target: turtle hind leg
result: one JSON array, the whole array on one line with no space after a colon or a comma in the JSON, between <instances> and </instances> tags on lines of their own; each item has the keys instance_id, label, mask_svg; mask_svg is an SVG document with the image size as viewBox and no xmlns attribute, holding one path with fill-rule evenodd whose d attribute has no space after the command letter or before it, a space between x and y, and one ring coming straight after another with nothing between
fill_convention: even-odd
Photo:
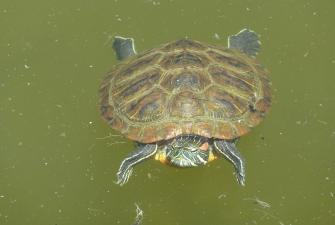
<instances>
[{"instance_id":1,"label":"turtle hind leg","mask_svg":"<svg viewBox=\"0 0 335 225\"><path fill-rule=\"evenodd\" d=\"M251 56L256 56L258 53L260 49L261 44L259 40L258 35L257 33L251 30L247 29L244 29L234 35L228 37L228 48L238 49L238 50Z\"/></svg>"},{"instance_id":2,"label":"turtle hind leg","mask_svg":"<svg viewBox=\"0 0 335 225\"><path fill-rule=\"evenodd\" d=\"M116 53L116 56L118 60L122 60L134 55L136 55L136 52L133 38L127 38L119 36L115 36L114 38L113 47Z\"/></svg>"},{"instance_id":3,"label":"turtle hind leg","mask_svg":"<svg viewBox=\"0 0 335 225\"><path fill-rule=\"evenodd\" d=\"M226 158L234 165L236 172L236 177L238 182L243 186L245 185L245 162L243 158L238 150L235 146L235 143L230 141L220 140L216 140L215 142L214 140L215 149L218 153L222 155Z\"/></svg>"},{"instance_id":4,"label":"turtle hind leg","mask_svg":"<svg viewBox=\"0 0 335 225\"><path fill-rule=\"evenodd\" d=\"M138 146L136 150L129 154L128 157L123 160L119 168L117 175L117 182L115 182L121 186L125 184L128 180L132 173L133 167L133 166L152 156L156 153L157 149L157 145L155 144L142 144Z\"/></svg>"}]
</instances>

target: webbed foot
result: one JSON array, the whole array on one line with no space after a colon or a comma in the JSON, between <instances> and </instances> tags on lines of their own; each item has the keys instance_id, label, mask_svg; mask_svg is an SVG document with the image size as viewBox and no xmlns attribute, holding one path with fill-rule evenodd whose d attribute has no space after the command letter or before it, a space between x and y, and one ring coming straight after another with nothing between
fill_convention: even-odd
<instances>
[{"instance_id":1,"label":"webbed foot","mask_svg":"<svg viewBox=\"0 0 335 225\"><path fill-rule=\"evenodd\" d=\"M133 38L127 38L119 36L115 36L114 38L113 47L114 49L118 60L122 60L134 55L136 55L134 40Z\"/></svg>"},{"instance_id":2,"label":"webbed foot","mask_svg":"<svg viewBox=\"0 0 335 225\"><path fill-rule=\"evenodd\" d=\"M232 48L240 50L242 52L251 56L256 56L258 53L260 49L261 44L259 40L258 35L257 33L251 30L247 29L244 29L234 35L229 36L228 41L228 48Z\"/></svg>"}]
</instances>

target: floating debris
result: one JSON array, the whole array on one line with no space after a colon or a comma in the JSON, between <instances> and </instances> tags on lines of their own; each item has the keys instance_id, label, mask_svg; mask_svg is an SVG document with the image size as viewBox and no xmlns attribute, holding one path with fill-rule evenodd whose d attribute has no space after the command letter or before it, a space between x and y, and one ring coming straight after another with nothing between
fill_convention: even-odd
<instances>
[{"instance_id":1,"label":"floating debris","mask_svg":"<svg viewBox=\"0 0 335 225\"><path fill-rule=\"evenodd\" d=\"M98 137L95 139L106 139L114 137L124 137L121 135L116 135L118 134L114 135L110 133L106 136L104 137Z\"/></svg>"},{"instance_id":2,"label":"floating debris","mask_svg":"<svg viewBox=\"0 0 335 225\"><path fill-rule=\"evenodd\" d=\"M253 211L257 212L261 214L260 220L274 220L277 222L275 223L270 223L273 224L285 225L286 223L283 222L283 221L275 212L271 207L270 203L264 201L259 199L258 197L252 197L250 198L245 198L242 200L246 200L251 201L258 207L253 208ZM285 199L285 195L280 198ZM255 222L256 225L257 223L257 221L253 221ZM288 225L292 225L290 222Z\"/></svg>"},{"instance_id":3,"label":"floating debris","mask_svg":"<svg viewBox=\"0 0 335 225\"><path fill-rule=\"evenodd\" d=\"M108 146L111 146L117 144L124 144L127 142L123 141L115 141L108 143Z\"/></svg>"},{"instance_id":4,"label":"floating debris","mask_svg":"<svg viewBox=\"0 0 335 225\"><path fill-rule=\"evenodd\" d=\"M136 215L135 222L131 225L140 225L142 224L143 216L144 213L143 212L135 202L136 210Z\"/></svg>"},{"instance_id":5,"label":"floating debris","mask_svg":"<svg viewBox=\"0 0 335 225\"><path fill-rule=\"evenodd\" d=\"M267 210L259 209L254 209L254 211L257 211L263 214L261 218L262 220L265 219L273 219L278 220L279 218L271 213L266 211ZM280 220L279 223L282 223Z\"/></svg>"},{"instance_id":6,"label":"floating debris","mask_svg":"<svg viewBox=\"0 0 335 225\"><path fill-rule=\"evenodd\" d=\"M114 135L110 133L107 136L103 137L97 137L96 139L102 140L104 139L108 139L119 138L123 139L123 140L117 141L119 140L113 140L107 144L110 146L117 144L124 144L128 142L124 141L124 140L124 137L120 135Z\"/></svg>"},{"instance_id":7,"label":"floating debris","mask_svg":"<svg viewBox=\"0 0 335 225\"><path fill-rule=\"evenodd\" d=\"M224 193L220 194L217 198L219 199L226 198L228 196Z\"/></svg>"},{"instance_id":8,"label":"floating debris","mask_svg":"<svg viewBox=\"0 0 335 225\"><path fill-rule=\"evenodd\" d=\"M257 197L253 197L255 198L246 198L242 200L246 200L253 201L254 204L256 204L262 208L270 208L271 206L270 204L266 202L261 200Z\"/></svg>"},{"instance_id":9,"label":"floating debris","mask_svg":"<svg viewBox=\"0 0 335 225\"><path fill-rule=\"evenodd\" d=\"M321 120L317 119L319 120L316 121L323 125L328 125L328 122Z\"/></svg>"}]
</instances>

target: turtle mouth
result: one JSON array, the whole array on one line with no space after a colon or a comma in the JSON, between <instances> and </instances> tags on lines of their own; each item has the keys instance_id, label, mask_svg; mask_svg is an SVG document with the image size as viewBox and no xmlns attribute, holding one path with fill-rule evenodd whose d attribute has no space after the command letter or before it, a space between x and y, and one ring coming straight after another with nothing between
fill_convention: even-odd
<instances>
[{"instance_id":1,"label":"turtle mouth","mask_svg":"<svg viewBox=\"0 0 335 225\"><path fill-rule=\"evenodd\" d=\"M180 136L175 138L165 145L161 150L159 154L164 157L159 157L162 159L168 164L179 167L194 167L204 165L208 163L210 154L209 148L208 139L200 136L191 135Z\"/></svg>"},{"instance_id":2,"label":"turtle mouth","mask_svg":"<svg viewBox=\"0 0 335 225\"><path fill-rule=\"evenodd\" d=\"M194 167L207 164L209 156L208 151L206 151L195 149L189 150L191 149L172 149L174 150L167 151L166 154L166 158L169 163L174 166L181 167Z\"/></svg>"}]
</instances>

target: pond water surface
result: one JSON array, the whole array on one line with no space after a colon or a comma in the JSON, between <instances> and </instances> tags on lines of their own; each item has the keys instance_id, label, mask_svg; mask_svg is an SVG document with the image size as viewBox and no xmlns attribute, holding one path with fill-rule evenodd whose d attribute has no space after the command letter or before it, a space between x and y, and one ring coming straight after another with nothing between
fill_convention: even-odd
<instances>
[{"instance_id":1,"label":"pond water surface","mask_svg":"<svg viewBox=\"0 0 335 225\"><path fill-rule=\"evenodd\" d=\"M1 0L0 7L0 225L94 225L132 224L135 217L135 202L144 212L143 225L221 225L225 224L248 225L332 225L335 220L335 125L334 121L335 101L335 58L334 1L298 0L268 1L263 0L235 1L212 0L204 1L182 0L137 0L81 1L49 0L17 1ZM236 33L247 26L261 34L262 50L257 58L271 71L274 99L270 113L262 124L240 140L238 147L247 161L247 179L245 187L239 186L235 180L232 166L225 160L217 160L204 167L184 170L165 166L154 160L150 160L136 167L134 174L127 185L120 187L115 184L115 175L121 161L133 148L133 144L108 127L100 117L98 109L98 88L105 73L118 63L110 45L113 35L121 35L135 38L138 52L185 36L208 43L226 45L227 36Z\"/></svg>"}]
</instances>

